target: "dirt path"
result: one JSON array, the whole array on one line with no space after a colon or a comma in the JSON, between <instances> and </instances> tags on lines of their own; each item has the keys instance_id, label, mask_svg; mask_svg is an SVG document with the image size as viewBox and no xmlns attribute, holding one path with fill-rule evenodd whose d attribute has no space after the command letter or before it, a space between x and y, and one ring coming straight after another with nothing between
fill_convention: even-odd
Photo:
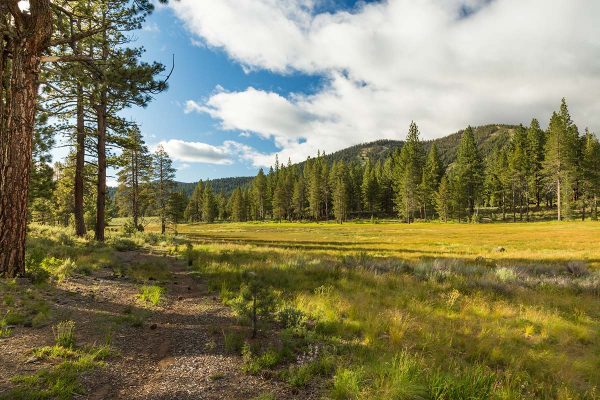
<instances>
[{"instance_id":1,"label":"dirt path","mask_svg":"<svg viewBox=\"0 0 600 400\"><path fill-rule=\"evenodd\" d=\"M88 394L77 398L88 399L251 399L263 393L273 394L278 399L309 399L311 395L299 393L280 381L242 373L242 357L225 352L223 331L239 328L230 311L208 292L207 286L190 275L183 261L157 255L126 252L118 254L118 262L125 264L156 262L158 257L167 262L172 275L169 281L161 283L166 287L165 300L161 306L143 312L136 299L140 284L130 279L117 277L108 269L88 277L72 278L59 285L54 300L57 314L76 321L78 343L101 343L110 337L111 346L120 354L108 361L106 368L94 371L82 379ZM131 311L148 313L142 328L121 324L116 329L113 321ZM28 345L32 347L53 343L51 328L44 328L36 332L36 340ZM7 371L12 374L42 367L43 365L29 366L24 370ZM28 354L22 346L14 352ZM14 342L21 340L16 334Z\"/></svg>"},{"instance_id":2,"label":"dirt path","mask_svg":"<svg viewBox=\"0 0 600 400\"><path fill-rule=\"evenodd\" d=\"M293 398L293 394L279 382L246 375L241 370L241 357L226 353L223 344L223 332L236 325L236 321L226 307L208 293L206 286L192 277L182 261L170 259L172 278L168 285L164 305L150 314L143 329L135 329L117 335L113 340L113 346L122 352L122 357L115 361L99 376L94 377L96 384L91 389L90 399L120 398L133 399L250 399L262 393L274 393L279 398ZM140 258L154 257L135 253L120 253L122 263L140 262Z\"/></svg>"}]
</instances>

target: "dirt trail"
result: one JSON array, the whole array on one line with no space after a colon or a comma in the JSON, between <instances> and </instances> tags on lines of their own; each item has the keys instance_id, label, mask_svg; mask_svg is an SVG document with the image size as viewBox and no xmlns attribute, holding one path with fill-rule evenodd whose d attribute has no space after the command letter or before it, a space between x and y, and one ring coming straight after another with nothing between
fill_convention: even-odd
<instances>
[{"instance_id":1,"label":"dirt trail","mask_svg":"<svg viewBox=\"0 0 600 400\"><path fill-rule=\"evenodd\" d=\"M129 329L114 336L112 344L123 355L110 363L109 367L93 377L94 383L90 389L89 399L123 398L132 399L250 399L262 393L273 393L279 398L294 398L293 394L282 383L244 374L241 370L241 357L226 353L223 344L223 332L237 324L228 309L209 293L205 285L192 278L183 261L170 258L172 278L168 284L163 306L151 312L143 328ZM130 252L120 254L120 262L127 263L138 262L153 256ZM110 286L114 281L108 281L105 285ZM109 293L118 294L106 287Z\"/></svg>"},{"instance_id":2,"label":"dirt trail","mask_svg":"<svg viewBox=\"0 0 600 400\"><path fill-rule=\"evenodd\" d=\"M133 327L123 323L114 329L114 318L123 317L125 310L142 311L135 298L141 284L127 278L115 277L111 269L106 269L87 277L81 276L69 279L59 285L52 299L55 312L62 319L73 319L77 325L77 339L80 344L103 343L108 336L119 355L108 360L106 368L98 369L82 378L88 394L76 398L97 400L104 399L251 399L263 393L272 393L278 399L309 399L312 395L299 393L280 381L242 373L242 357L226 353L224 346L223 331L239 328L229 309L208 292L206 285L193 277L187 269L183 261L170 257L132 252L118 253L118 262L126 265L151 261L166 260L172 275L171 279L165 283L166 291L162 305L148 311L143 327ZM12 351L19 353L19 358L26 358L34 347L52 343L52 332L50 327L31 330L37 339ZM30 365L22 363L13 363L14 369L6 371L10 375L40 368L45 364ZM19 335L32 335L23 327L11 341L21 341ZM5 342L6 349L11 343Z\"/></svg>"}]
</instances>

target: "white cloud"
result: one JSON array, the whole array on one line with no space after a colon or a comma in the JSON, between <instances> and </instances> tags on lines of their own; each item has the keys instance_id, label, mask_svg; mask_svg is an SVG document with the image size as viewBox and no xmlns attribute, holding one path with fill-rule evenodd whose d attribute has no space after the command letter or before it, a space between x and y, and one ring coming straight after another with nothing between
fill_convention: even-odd
<instances>
[{"instance_id":1,"label":"white cloud","mask_svg":"<svg viewBox=\"0 0 600 400\"><path fill-rule=\"evenodd\" d=\"M567 97L575 121L598 131L600 127L600 43L600 2L593 0L393 0L360 5L350 12L316 13L315 8L321 0L183 0L171 3L175 11L197 38L207 45L220 48L248 69L263 69L278 73L299 72L324 76L327 82L313 95L296 94L285 98L275 93L250 88L235 93L219 89L203 103L188 102L186 112L205 112L219 121L223 129L256 133L265 138L272 138L281 150L279 158L297 161L321 149L330 152L356 143L382 138L403 138L411 120L416 120L425 138L444 136L469 124L502 123L528 123L531 117L538 117L544 125L563 95ZM472 14L464 18L464 10Z\"/></svg>"},{"instance_id":2,"label":"white cloud","mask_svg":"<svg viewBox=\"0 0 600 400\"><path fill-rule=\"evenodd\" d=\"M233 164L232 155L227 146L214 146L209 144L197 142L187 142L182 140L172 139L173 140L163 141L157 145L162 145L165 150L173 160L184 162L218 164L224 165Z\"/></svg>"},{"instance_id":3,"label":"white cloud","mask_svg":"<svg viewBox=\"0 0 600 400\"><path fill-rule=\"evenodd\" d=\"M271 156L266 154L259 153L254 149L249 146L233 141L224 141L222 145L216 146L199 142L191 142L175 139L166 141L162 141L152 148L154 152L157 146L162 146L172 159L181 163L178 169L186 169L191 167L190 163L201 163L223 165L230 165L236 160L251 161L254 166L267 166L271 165Z\"/></svg>"}]
</instances>

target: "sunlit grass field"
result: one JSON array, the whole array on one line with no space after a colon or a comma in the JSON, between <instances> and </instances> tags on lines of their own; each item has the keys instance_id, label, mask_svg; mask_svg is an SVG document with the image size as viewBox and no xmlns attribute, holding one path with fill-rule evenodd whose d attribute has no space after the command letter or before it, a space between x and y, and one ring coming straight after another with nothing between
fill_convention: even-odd
<instances>
[{"instance_id":1,"label":"sunlit grass field","mask_svg":"<svg viewBox=\"0 0 600 400\"><path fill-rule=\"evenodd\" d=\"M405 224L364 222L339 225L331 223L258 223L178 225L177 231L193 241L193 267L228 304L234 304L247 283L248 272L278 299L274 316L292 312L303 317L281 327L281 344L273 348L255 349L249 360L280 353L278 360L287 360L287 367L276 367L277 362L266 363L265 369L279 368L279 375L298 387L318 382L330 399L597 399L600 395L600 224L591 222L512 224ZM295 362L288 357L290 339L299 354L311 348L311 356Z\"/></svg>"}]
</instances>

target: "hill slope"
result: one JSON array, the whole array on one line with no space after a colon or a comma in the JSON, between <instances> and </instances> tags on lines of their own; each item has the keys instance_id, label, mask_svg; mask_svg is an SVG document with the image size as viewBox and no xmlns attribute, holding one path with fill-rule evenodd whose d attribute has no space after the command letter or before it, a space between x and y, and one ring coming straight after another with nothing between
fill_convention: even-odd
<instances>
[{"instance_id":1,"label":"hill slope","mask_svg":"<svg viewBox=\"0 0 600 400\"><path fill-rule=\"evenodd\" d=\"M362 163L369 157L372 161L383 160L397 149L401 148L404 142L402 141L384 139L372 142L355 145L327 155L326 158L330 163L341 160L348 163L359 159ZM493 150L507 144L516 125L486 125L474 128L475 137L481 153L485 157ZM432 143L436 144L443 162L446 166L454 161L463 130L457 132L444 137L425 142L425 148L427 152ZM242 187L250 183L253 177L228 177L216 179L210 181L212 187L215 192L230 195L238 187ZM197 183L177 182L176 190L184 192L187 196L191 195ZM304 162L298 163L301 167Z\"/></svg>"},{"instance_id":2,"label":"hill slope","mask_svg":"<svg viewBox=\"0 0 600 400\"><path fill-rule=\"evenodd\" d=\"M355 145L328 155L326 157L330 162L342 160L347 163L356 160L366 161L367 157L373 161L382 160L399 148L401 148L404 142L395 140L379 140L373 142ZM510 125L487 125L474 128L475 137L480 150L484 157L489 154L492 150L502 146L507 143L516 126ZM427 152L432 143L436 144L443 162L447 165L454 161L463 130L457 132L444 137L425 142L425 147Z\"/></svg>"}]
</instances>

